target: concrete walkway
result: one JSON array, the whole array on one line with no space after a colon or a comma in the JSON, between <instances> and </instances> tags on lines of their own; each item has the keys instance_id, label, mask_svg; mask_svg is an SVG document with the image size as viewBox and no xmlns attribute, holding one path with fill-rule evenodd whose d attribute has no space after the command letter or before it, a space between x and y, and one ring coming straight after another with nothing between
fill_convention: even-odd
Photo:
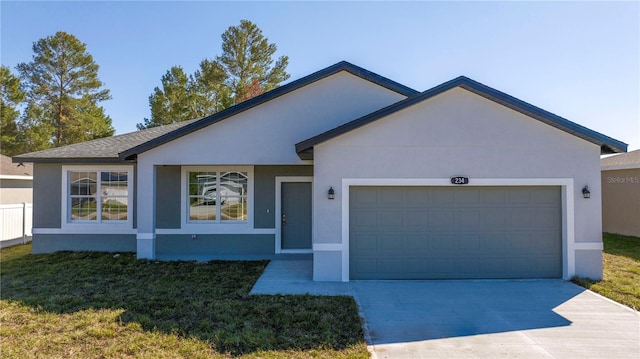
<instances>
[{"instance_id":1,"label":"concrete walkway","mask_svg":"<svg viewBox=\"0 0 640 359\"><path fill-rule=\"evenodd\" d=\"M349 283L312 282L311 277L311 259L290 261L272 261L251 292L255 294L289 294L352 295L359 305L365 324L366 338L374 358L616 358L640 359L640 314L632 310L566 281L558 280L468 280L442 281L353 281Z\"/></svg>"}]
</instances>

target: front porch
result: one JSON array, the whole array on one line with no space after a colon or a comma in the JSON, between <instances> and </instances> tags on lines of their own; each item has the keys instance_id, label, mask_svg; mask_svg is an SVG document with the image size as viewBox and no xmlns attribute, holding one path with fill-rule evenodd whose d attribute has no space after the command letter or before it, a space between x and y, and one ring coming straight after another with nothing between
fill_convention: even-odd
<instances>
[{"instance_id":1,"label":"front porch","mask_svg":"<svg viewBox=\"0 0 640 359\"><path fill-rule=\"evenodd\" d=\"M313 281L312 268L313 270L313 259L312 254L282 254L275 255L251 290L250 294L264 294L268 295L281 294L285 295L290 294L333 295L343 295L354 296L355 294L351 283L347 282L323 282Z\"/></svg>"}]
</instances>

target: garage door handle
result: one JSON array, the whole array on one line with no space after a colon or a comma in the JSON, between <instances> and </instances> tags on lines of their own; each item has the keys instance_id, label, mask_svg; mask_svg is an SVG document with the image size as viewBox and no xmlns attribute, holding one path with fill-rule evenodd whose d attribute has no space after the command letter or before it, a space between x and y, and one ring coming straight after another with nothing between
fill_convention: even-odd
<instances>
[{"instance_id":1,"label":"garage door handle","mask_svg":"<svg viewBox=\"0 0 640 359\"><path fill-rule=\"evenodd\" d=\"M285 226L286 224L286 215L284 214L282 214L282 226Z\"/></svg>"}]
</instances>

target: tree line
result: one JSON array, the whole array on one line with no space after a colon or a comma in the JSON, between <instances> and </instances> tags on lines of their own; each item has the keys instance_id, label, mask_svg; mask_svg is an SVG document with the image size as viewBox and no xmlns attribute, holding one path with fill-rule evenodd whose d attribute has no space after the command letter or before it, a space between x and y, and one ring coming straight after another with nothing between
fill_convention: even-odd
<instances>
[{"instance_id":1,"label":"tree line","mask_svg":"<svg viewBox=\"0 0 640 359\"><path fill-rule=\"evenodd\" d=\"M1 114L0 133L0 152L8 156L51 148L114 135L112 121L100 103L111 99L110 92L98 76L99 66L87 50L87 45L71 34L60 31L34 43L32 61L16 65L17 75L4 65L0 67ZM139 130L207 116L266 92L278 86L290 76L286 71L288 56L282 56L275 60L276 45L269 42L256 25L247 20L242 20L239 25L229 27L222 35L222 53L211 59L203 59L194 73L188 75L180 65L172 66L161 78L161 86L154 88L149 98L151 116L136 125Z\"/></svg>"}]
</instances>

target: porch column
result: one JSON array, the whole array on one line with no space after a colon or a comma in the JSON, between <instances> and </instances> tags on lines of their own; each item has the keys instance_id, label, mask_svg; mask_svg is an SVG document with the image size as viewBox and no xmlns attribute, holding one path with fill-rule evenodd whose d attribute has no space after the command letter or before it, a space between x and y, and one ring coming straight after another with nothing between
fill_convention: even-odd
<instances>
[{"instance_id":1,"label":"porch column","mask_svg":"<svg viewBox=\"0 0 640 359\"><path fill-rule=\"evenodd\" d=\"M138 172L137 184L137 259L155 259L156 256L155 245L156 236L155 231L155 204L156 170L154 164L148 161L144 161L144 156L139 156L138 161L137 174Z\"/></svg>"}]
</instances>

